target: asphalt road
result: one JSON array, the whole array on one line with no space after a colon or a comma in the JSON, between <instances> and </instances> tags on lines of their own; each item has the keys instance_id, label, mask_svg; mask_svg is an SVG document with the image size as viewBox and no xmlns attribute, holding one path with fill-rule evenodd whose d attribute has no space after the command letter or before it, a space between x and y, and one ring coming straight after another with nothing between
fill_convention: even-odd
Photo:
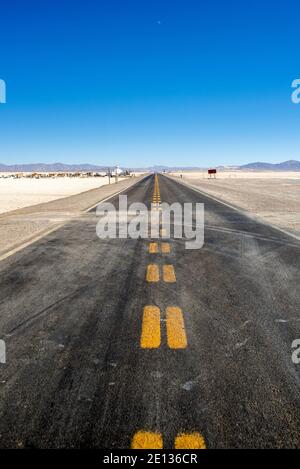
<instances>
[{"instance_id":1,"label":"asphalt road","mask_svg":"<svg viewBox=\"0 0 300 469\"><path fill-rule=\"evenodd\" d=\"M0 263L0 337L6 341L8 363L0 365L0 448L128 448L151 441L166 448L174 448L176 436L177 446L199 444L208 448L300 447L300 366L292 363L292 342L300 337L300 242L172 180L159 174L156 190L154 176L149 176L126 191L129 202L152 203L154 190L162 202L201 202L205 204L205 244L201 250L186 250L184 240L167 240L170 252L161 253L162 240L156 241L158 252L149 253L150 239L98 239L95 230L97 219L94 211L70 222L58 230ZM118 204L116 196L110 200Z\"/></svg>"}]
</instances>

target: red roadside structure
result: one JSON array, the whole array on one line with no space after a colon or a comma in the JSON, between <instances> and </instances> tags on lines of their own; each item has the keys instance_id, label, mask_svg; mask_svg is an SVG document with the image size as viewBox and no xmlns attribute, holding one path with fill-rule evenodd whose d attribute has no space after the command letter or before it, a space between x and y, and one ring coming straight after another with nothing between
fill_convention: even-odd
<instances>
[{"instance_id":1,"label":"red roadside structure","mask_svg":"<svg viewBox=\"0 0 300 469\"><path fill-rule=\"evenodd\" d=\"M214 178L216 178L217 170L215 169L208 169L208 174L211 179L213 175Z\"/></svg>"}]
</instances>

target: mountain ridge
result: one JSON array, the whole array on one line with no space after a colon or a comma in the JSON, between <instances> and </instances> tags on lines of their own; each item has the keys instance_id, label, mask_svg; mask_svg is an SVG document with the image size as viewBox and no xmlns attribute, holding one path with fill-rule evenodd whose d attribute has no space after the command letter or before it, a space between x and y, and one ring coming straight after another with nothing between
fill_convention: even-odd
<instances>
[{"instance_id":1,"label":"mountain ridge","mask_svg":"<svg viewBox=\"0 0 300 469\"><path fill-rule=\"evenodd\" d=\"M100 171L107 171L109 167L112 170L115 166L103 165L96 165L87 163L75 164L53 163L16 164L12 165L0 164L0 172L66 172L89 171L95 172ZM217 166L217 169L222 170L230 169L233 170L261 170L284 171L300 171L300 161L294 160L289 160L281 163L277 163L255 162L244 165L237 166L233 165L223 166ZM134 171L152 171L161 172L166 171L203 170L208 168L197 166L174 166L174 167L163 165L155 165L150 167L130 168L123 168L126 169L130 169Z\"/></svg>"},{"instance_id":2,"label":"mountain ridge","mask_svg":"<svg viewBox=\"0 0 300 469\"><path fill-rule=\"evenodd\" d=\"M286 170L295 171L300 171L300 161L294 160L289 160L281 163L271 164L273 163L255 162L240 166L239 169L251 169L270 170L277 170L288 171Z\"/></svg>"}]
</instances>

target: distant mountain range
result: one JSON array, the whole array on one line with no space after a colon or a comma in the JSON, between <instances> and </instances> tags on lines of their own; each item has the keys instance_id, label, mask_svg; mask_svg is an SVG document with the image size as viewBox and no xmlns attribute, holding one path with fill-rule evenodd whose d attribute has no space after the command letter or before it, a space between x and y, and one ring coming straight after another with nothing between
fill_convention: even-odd
<instances>
[{"instance_id":1,"label":"distant mountain range","mask_svg":"<svg viewBox=\"0 0 300 469\"><path fill-rule=\"evenodd\" d=\"M276 164L257 162L244 165L239 167L239 169L260 170L265 170L292 171L300 171L300 162L295 160L289 160L284 162Z\"/></svg>"},{"instance_id":2,"label":"distant mountain range","mask_svg":"<svg viewBox=\"0 0 300 469\"><path fill-rule=\"evenodd\" d=\"M34 164L24 164L10 165L0 164L0 172L66 172L89 171L97 172L98 171L107 171L109 166L101 166L84 163L72 165L59 163L48 164L40 163ZM238 170L258 170L293 171L300 171L300 161L292 160L276 164L260 162L251 163L240 166L218 166L219 170L233 169ZM152 171L156 172L171 171L198 170L203 170L203 167L191 167L185 166L179 167L174 167L159 165L145 168L131 168L131 170L138 171ZM111 170L114 167L110 165ZM126 170L130 168L122 168Z\"/></svg>"}]
</instances>

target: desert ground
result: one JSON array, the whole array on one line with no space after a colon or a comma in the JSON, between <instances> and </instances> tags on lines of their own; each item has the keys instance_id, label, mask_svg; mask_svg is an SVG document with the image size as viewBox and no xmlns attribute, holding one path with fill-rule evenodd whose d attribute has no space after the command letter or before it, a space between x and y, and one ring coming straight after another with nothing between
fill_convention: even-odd
<instances>
[{"instance_id":1,"label":"desert ground","mask_svg":"<svg viewBox=\"0 0 300 469\"><path fill-rule=\"evenodd\" d=\"M108 177L96 177L76 178L61 177L53 178L31 179L24 178L16 179L11 178L7 179L0 178L0 213L3 213L22 208L62 198L100 187L108 183ZM115 182L115 178L111 178L111 183ZM3 172L0 176L4 174Z\"/></svg>"},{"instance_id":2,"label":"desert ground","mask_svg":"<svg viewBox=\"0 0 300 469\"><path fill-rule=\"evenodd\" d=\"M33 238L41 235L73 218L84 216L85 211L107 196L129 187L139 179L140 174L136 174L133 178L118 178L119 182L115 185L115 178L111 179L110 186L106 177L90 178L26 179L0 179L0 197L2 214L0 212L0 258L7 252L24 243L28 242Z\"/></svg>"},{"instance_id":3,"label":"desert ground","mask_svg":"<svg viewBox=\"0 0 300 469\"><path fill-rule=\"evenodd\" d=\"M216 179L209 179L206 171L200 172L183 172L171 173L176 178L182 174L182 181L192 185L217 198L238 207L259 218L282 229L284 229L298 236L300 235L300 172L258 171L218 171Z\"/></svg>"}]
</instances>

